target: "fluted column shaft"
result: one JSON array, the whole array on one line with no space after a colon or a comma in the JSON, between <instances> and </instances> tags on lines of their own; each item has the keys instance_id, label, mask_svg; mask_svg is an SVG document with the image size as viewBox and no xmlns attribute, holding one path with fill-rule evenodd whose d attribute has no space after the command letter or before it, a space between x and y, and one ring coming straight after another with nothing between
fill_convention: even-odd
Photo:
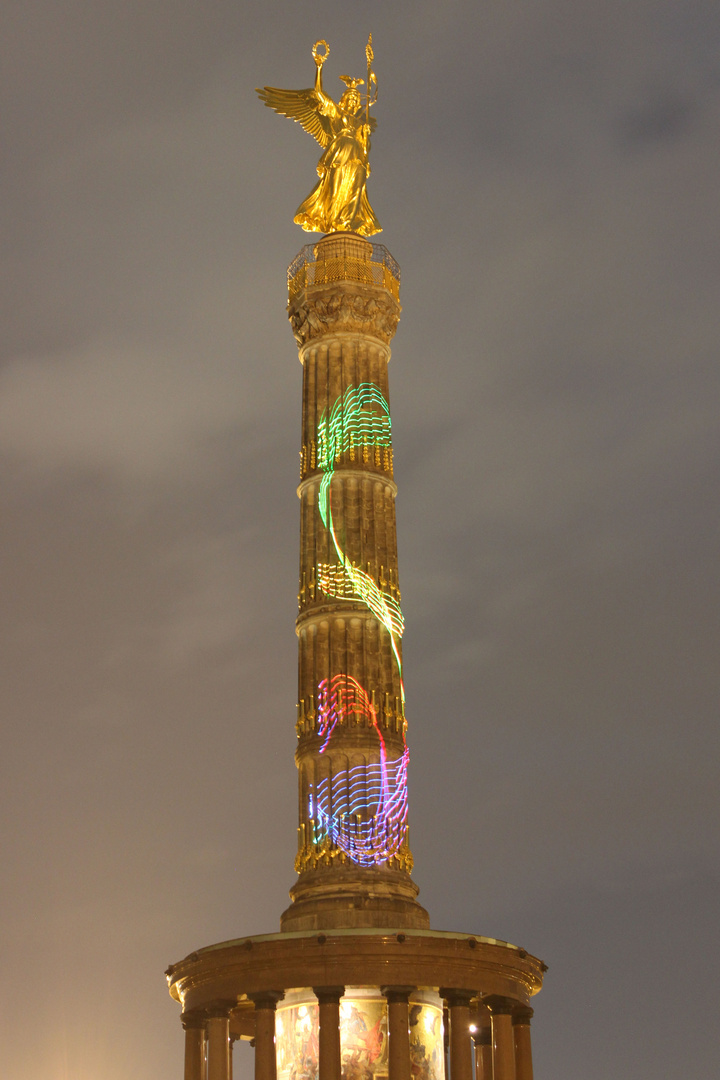
<instances>
[{"instance_id":1,"label":"fluted column shaft","mask_svg":"<svg viewBox=\"0 0 720 1080\"><path fill-rule=\"evenodd\" d=\"M479 1027L473 1035L475 1054L475 1080L492 1080L493 1076L492 1067L492 1041L490 1024Z\"/></svg>"},{"instance_id":2,"label":"fluted column shaft","mask_svg":"<svg viewBox=\"0 0 720 1080\"><path fill-rule=\"evenodd\" d=\"M181 1020L185 1033L184 1080L205 1080L206 1026L206 1018L198 1014L186 1013L181 1016Z\"/></svg>"},{"instance_id":3,"label":"fluted column shaft","mask_svg":"<svg viewBox=\"0 0 720 1080\"><path fill-rule=\"evenodd\" d=\"M385 249L350 234L334 234L303 250L290 268L289 315L303 368L303 391L300 483L301 523L297 632L299 660L296 761L299 773L298 882L291 892L293 904L281 917L282 930L321 929L342 926L429 926L427 915L417 903L408 838L408 759L402 655L403 618L400 605L388 370L391 342L399 317L399 268Z\"/></svg>"},{"instance_id":4,"label":"fluted column shaft","mask_svg":"<svg viewBox=\"0 0 720 1080\"><path fill-rule=\"evenodd\" d=\"M502 998L492 998L485 1000L491 1010L491 1015L493 1074L493 1080L516 1080L515 1051L512 1022L513 1002Z\"/></svg>"},{"instance_id":5,"label":"fluted column shaft","mask_svg":"<svg viewBox=\"0 0 720 1080\"><path fill-rule=\"evenodd\" d=\"M339 1003L344 991L344 987L325 987L313 989L318 1000L319 1012L319 1063L318 1080L341 1080L341 1055Z\"/></svg>"},{"instance_id":6,"label":"fluted column shaft","mask_svg":"<svg viewBox=\"0 0 720 1080\"><path fill-rule=\"evenodd\" d=\"M389 761L399 759L405 746L405 722L402 683L397 548L388 387L389 347L369 333L340 332L319 334L301 349L304 376L300 498L301 518L298 636L299 642L298 750L301 852L322 833L327 814L342 816L352 808L335 803L341 792L330 788L327 779L341 771L380 764L381 734ZM347 283L335 286L330 298L319 300L326 308L334 296L348 305L342 327L351 326L354 300L363 298L362 287ZM363 818L370 808L357 795L353 801ZM353 831L340 846L353 857ZM306 869L308 854L298 869Z\"/></svg>"},{"instance_id":7,"label":"fluted column shaft","mask_svg":"<svg viewBox=\"0 0 720 1080\"><path fill-rule=\"evenodd\" d=\"M387 1001L388 1057L389 1080L411 1080L409 1025L409 997L412 987L383 987L382 991Z\"/></svg>"},{"instance_id":8,"label":"fluted column shaft","mask_svg":"<svg viewBox=\"0 0 720 1080\"><path fill-rule=\"evenodd\" d=\"M446 999L449 1013L450 1035L450 1068L451 1080L473 1080L472 1037L470 1029L470 1006L471 994L462 991L440 988L440 995Z\"/></svg>"},{"instance_id":9,"label":"fluted column shaft","mask_svg":"<svg viewBox=\"0 0 720 1080\"><path fill-rule=\"evenodd\" d=\"M516 1080L533 1080L533 1072L531 1042L530 1022L534 1011L528 1007L520 1007L514 1011L512 1021L515 1052Z\"/></svg>"},{"instance_id":10,"label":"fluted column shaft","mask_svg":"<svg viewBox=\"0 0 720 1080\"><path fill-rule=\"evenodd\" d=\"M218 1011L208 1015L207 1026L207 1080L230 1080L230 1047L229 1024L229 1010Z\"/></svg>"},{"instance_id":11,"label":"fluted column shaft","mask_svg":"<svg viewBox=\"0 0 720 1080\"><path fill-rule=\"evenodd\" d=\"M279 992L255 997L255 1063L254 1074L255 1080L277 1080L276 1047L275 1041L276 1003L283 995Z\"/></svg>"}]
</instances>

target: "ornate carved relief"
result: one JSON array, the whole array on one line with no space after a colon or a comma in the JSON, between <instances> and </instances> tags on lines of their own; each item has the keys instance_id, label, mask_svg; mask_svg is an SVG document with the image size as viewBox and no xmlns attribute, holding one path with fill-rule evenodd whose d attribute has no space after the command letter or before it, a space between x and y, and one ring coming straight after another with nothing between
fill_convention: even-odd
<instances>
[{"instance_id":1,"label":"ornate carved relief","mask_svg":"<svg viewBox=\"0 0 720 1080\"><path fill-rule=\"evenodd\" d=\"M376 291L370 292L351 290L346 286L316 290L310 296L306 290L289 310L289 318L295 339L299 347L316 338L335 332L350 332L373 336L387 345L395 333L400 317L400 306L388 293Z\"/></svg>"}]
</instances>

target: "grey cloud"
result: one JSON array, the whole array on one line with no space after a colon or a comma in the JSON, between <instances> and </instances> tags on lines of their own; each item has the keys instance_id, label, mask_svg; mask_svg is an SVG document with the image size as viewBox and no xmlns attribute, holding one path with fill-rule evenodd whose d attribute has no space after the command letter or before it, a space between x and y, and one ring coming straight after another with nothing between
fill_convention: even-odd
<instances>
[{"instance_id":1,"label":"grey cloud","mask_svg":"<svg viewBox=\"0 0 720 1080\"><path fill-rule=\"evenodd\" d=\"M696 102L690 100L672 88L667 88L647 96L645 103L630 111L618 125L621 140L625 145L641 147L644 145L680 137L688 131L694 122L698 107Z\"/></svg>"}]
</instances>

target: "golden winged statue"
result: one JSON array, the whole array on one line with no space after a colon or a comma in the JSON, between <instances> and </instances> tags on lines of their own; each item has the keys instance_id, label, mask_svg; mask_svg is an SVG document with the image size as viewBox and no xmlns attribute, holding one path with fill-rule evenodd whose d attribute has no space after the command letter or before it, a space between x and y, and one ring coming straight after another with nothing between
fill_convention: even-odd
<instances>
[{"instance_id":1,"label":"golden winged statue","mask_svg":"<svg viewBox=\"0 0 720 1080\"><path fill-rule=\"evenodd\" d=\"M315 43L312 53L316 66L315 88L299 90L287 90L265 87L256 91L264 103L278 113L297 122L316 139L324 151L317 165L319 182L298 209L293 221L309 232L349 231L364 236L369 236L381 231L381 226L369 203L366 192L366 183L370 173L369 159L370 137L377 121L369 116L369 109L377 99L377 80L371 69L373 57L371 35L366 50L368 73L365 107L358 87L364 85L364 80L340 75L347 88L337 103L324 91L322 83L322 68L329 55L329 46L322 40ZM371 85L376 91L371 99Z\"/></svg>"}]
</instances>

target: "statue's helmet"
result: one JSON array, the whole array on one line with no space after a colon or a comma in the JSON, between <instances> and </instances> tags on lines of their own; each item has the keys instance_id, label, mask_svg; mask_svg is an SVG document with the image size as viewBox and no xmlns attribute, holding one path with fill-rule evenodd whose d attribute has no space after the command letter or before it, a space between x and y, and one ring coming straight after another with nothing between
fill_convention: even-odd
<instances>
[{"instance_id":1,"label":"statue's helmet","mask_svg":"<svg viewBox=\"0 0 720 1080\"><path fill-rule=\"evenodd\" d=\"M341 97L340 104L342 108L353 114L357 112L362 103L360 94L356 87L364 85L364 80L342 75L338 77L346 84L347 88Z\"/></svg>"}]
</instances>

